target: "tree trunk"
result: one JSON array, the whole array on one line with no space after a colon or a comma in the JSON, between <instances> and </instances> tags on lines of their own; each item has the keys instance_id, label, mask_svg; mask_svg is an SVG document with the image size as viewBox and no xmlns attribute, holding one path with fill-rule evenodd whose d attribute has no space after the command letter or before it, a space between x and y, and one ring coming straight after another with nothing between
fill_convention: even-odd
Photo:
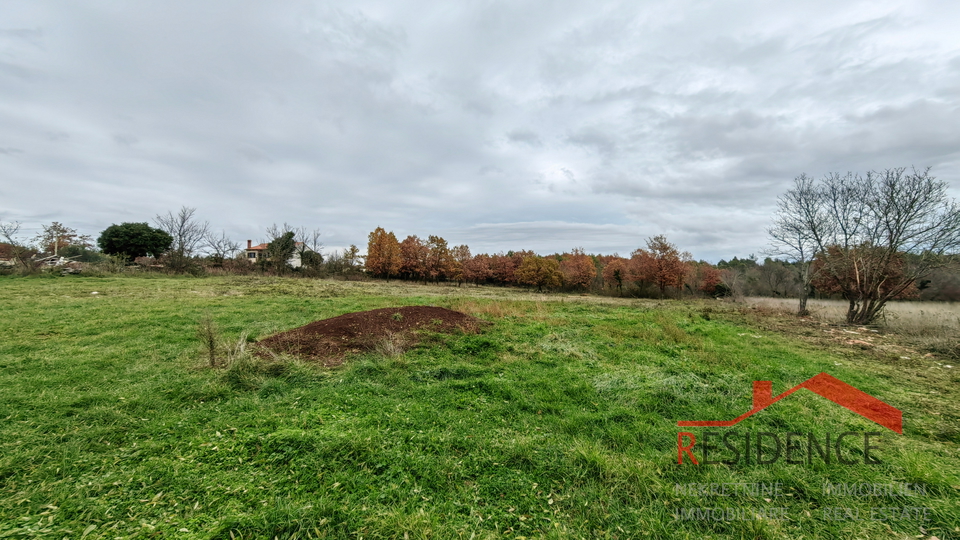
<instances>
[{"instance_id":1,"label":"tree trunk","mask_svg":"<svg viewBox=\"0 0 960 540\"><path fill-rule=\"evenodd\" d=\"M848 312L848 323L854 324L865 325L873 323L882 311L886 301L884 300L866 300L860 304L856 310L852 314Z\"/></svg>"},{"instance_id":2,"label":"tree trunk","mask_svg":"<svg viewBox=\"0 0 960 540\"><path fill-rule=\"evenodd\" d=\"M808 293L809 292L806 286L802 286L800 292L799 305L797 315L801 317L809 316L810 314L809 310L807 309Z\"/></svg>"},{"instance_id":3,"label":"tree trunk","mask_svg":"<svg viewBox=\"0 0 960 540\"><path fill-rule=\"evenodd\" d=\"M807 307L807 303L811 289L811 283L812 279L810 262L801 262L801 284L799 288L799 299L798 316L809 316L810 313Z\"/></svg>"}]
</instances>

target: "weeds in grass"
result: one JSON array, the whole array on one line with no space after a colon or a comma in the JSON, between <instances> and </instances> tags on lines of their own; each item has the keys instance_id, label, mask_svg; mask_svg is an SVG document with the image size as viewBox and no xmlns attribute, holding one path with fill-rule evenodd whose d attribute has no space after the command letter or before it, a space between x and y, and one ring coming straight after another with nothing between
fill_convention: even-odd
<instances>
[{"instance_id":1,"label":"weeds in grass","mask_svg":"<svg viewBox=\"0 0 960 540\"><path fill-rule=\"evenodd\" d=\"M685 332L677 326L675 322L671 321L662 321L660 324L662 331L665 337L678 344L683 343L687 340L687 336Z\"/></svg>"},{"instance_id":2,"label":"weeds in grass","mask_svg":"<svg viewBox=\"0 0 960 540\"><path fill-rule=\"evenodd\" d=\"M219 330L209 312L205 312L198 324L197 331L197 335L200 340L202 348L209 361L209 367L213 368L217 368L217 356L220 340Z\"/></svg>"},{"instance_id":3,"label":"weeds in grass","mask_svg":"<svg viewBox=\"0 0 960 540\"><path fill-rule=\"evenodd\" d=\"M521 317L541 321L546 319L546 312L543 302L539 299L532 301L494 300L481 300L458 298L448 304L450 309L478 317L486 317L490 319L502 319L508 317Z\"/></svg>"},{"instance_id":4,"label":"weeds in grass","mask_svg":"<svg viewBox=\"0 0 960 540\"><path fill-rule=\"evenodd\" d=\"M259 391L261 396L283 393L290 384L298 385L313 380L318 376L315 367L295 357L280 355L267 350L259 351L256 355L249 347L248 335L244 333L227 348L223 365L222 378L232 389L247 391Z\"/></svg>"},{"instance_id":5,"label":"weeds in grass","mask_svg":"<svg viewBox=\"0 0 960 540\"><path fill-rule=\"evenodd\" d=\"M374 351L379 354L390 358L394 358L403 354L409 346L409 340L401 333L388 332L385 336L381 337L374 345Z\"/></svg>"},{"instance_id":6,"label":"weeds in grass","mask_svg":"<svg viewBox=\"0 0 960 540\"><path fill-rule=\"evenodd\" d=\"M96 277L113 276L126 272L126 260L122 257L114 255L105 255L102 261L95 263L86 265L83 270L83 275Z\"/></svg>"},{"instance_id":7,"label":"weeds in grass","mask_svg":"<svg viewBox=\"0 0 960 540\"><path fill-rule=\"evenodd\" d=\"M254 356L248 348L246 333L228 347L224 367L224 377L230 386L236 389L251 389L258 388L261 382L262 360Z\"/></svg>"}]
</instances>

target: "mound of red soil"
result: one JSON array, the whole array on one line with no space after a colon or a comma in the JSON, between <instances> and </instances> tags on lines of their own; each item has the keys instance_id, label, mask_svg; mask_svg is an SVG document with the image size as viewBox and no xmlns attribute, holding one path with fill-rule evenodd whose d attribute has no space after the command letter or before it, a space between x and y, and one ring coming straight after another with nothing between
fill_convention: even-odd
<instances>
[{"instance_id":1,"label":"mound of red soil","mask_svg":"<svg viewBox=\"0 0 960 540\"><path fill-rule=\"evenodd\" d=\"M439 307L420 306L396 307L347 314L332 318L316 321L304 326L270 336L258 342L259 346L277 353L285 353L330 366L342 364L345 353L374 350L379 346L393 346L412 345L415 341L415 330L425 330L450 333L456 331L476 333L483 321L463 313Z\"/></svg>"}]
</instances>

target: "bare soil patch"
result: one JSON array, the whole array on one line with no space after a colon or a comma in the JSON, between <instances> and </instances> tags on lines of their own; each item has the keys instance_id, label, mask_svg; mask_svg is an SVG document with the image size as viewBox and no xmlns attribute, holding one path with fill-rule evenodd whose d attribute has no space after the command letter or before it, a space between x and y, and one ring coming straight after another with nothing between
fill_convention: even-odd
<instances>
[{"instance_id":1,"label":"bare soil patch","mask_svg":"<svg viewBox=\"0 0 960 540\"><path fill-rule=\"evenodd\" d=\"M260 348L275 352L288 354L329 366L341 365L346 354L373 350L385 346L391 350L415 344L417 330L448 333L461 332L477 333L484 321L466 314L441 307L420 306L385 308L347 314L313 322L304 326L270 336L258 342Z\"/></svg>"}]
</instances>

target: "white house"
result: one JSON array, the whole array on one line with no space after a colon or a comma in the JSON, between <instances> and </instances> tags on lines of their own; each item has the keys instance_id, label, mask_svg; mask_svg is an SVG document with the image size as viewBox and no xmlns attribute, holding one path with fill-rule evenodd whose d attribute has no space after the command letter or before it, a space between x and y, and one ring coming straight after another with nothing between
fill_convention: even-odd
<instances>
[{"instance_id":1,"label":"white house","mask_svg":"<svg viewBox=\"0 0 960 540\"><path fill-rule=\"evenodd\" d=\"M247 259L252 263L256 263L262 260L267 260L267 254L268 243L263 243L253 246L252 241L248 239L247 243L246 254ZM301 253L305 251L314 251L308 247L305 247L302 242L295 242L296 249L292 257L287 261L289 266L296 268L302 267Z\"/></svg>"}]
</instances>

